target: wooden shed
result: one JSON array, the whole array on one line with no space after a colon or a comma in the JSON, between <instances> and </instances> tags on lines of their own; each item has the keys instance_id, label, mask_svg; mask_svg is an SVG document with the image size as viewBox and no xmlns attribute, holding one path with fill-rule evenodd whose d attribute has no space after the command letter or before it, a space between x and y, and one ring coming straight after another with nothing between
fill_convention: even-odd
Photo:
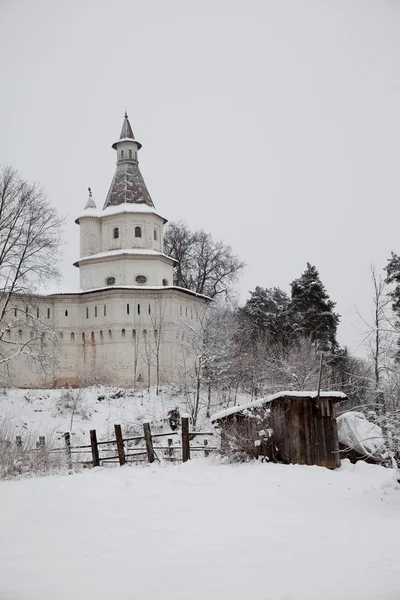
<instances>
[{"instance_id":1,"label":"wooden shed","mask_svg":"<svg viewBox=\"0 0 400 600\"><path fill-rule=\"evenodd\" d=\"M222 453L237 452L252 453L255 457L262 456L268 461L275 462L324 466L332 469L340 466L339 444L336 417L336 403L346 399L346 395L340 392L323 392L301 391L284 391L248 404L230 408L213 415L212 422L221 429L221 449Z\"/></svg>"}]
</instances>

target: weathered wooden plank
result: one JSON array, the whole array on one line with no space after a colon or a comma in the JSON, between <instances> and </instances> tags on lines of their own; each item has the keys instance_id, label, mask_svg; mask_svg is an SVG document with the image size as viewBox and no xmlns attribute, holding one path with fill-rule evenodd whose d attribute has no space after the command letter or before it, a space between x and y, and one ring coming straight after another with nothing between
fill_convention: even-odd
<instances>
[{"instance_id":1,"label":"weathered wooden plank","mask_svg":"<svg viewBox=\"0 0 400 600\"><path fill-rule=\"evenodd\" d=\"M301 464L301 449L300 426L300 422L299 413L301 405L301 401L299 402L291 398L290 399L290 423L289 436L288 436L290 444L290 462L294 464Z\"/></svg>"},{"instance_id":2,"label":"weathered wooden plank","mask_svg":"<svg viewBox=\"0 0 400 600\"><path fill-rule=\"evenodd\" d=\"M271 444L274 448L273 458L279 461L285 462L285 435L288 435L285 431L285 422L284 407L282 402L278 403L272 401L271 406L271 426L273 433Z\"/></svg>"},{"instance_id":3,"label":"weathered wooden plank","mask_svg":"<svg viewBox=\"0 0 400 600\"><path fill-rule=\"evenodd\" d=\"M285 399L282 404L283 412L283 424L284 434L283 438L284 460L288 465L291 461L291 443L290 439L291 433L291 422L290 403L289 399Z\"/></svg>"},{"instance_id":4,"label":"weathered wooden plank","mask_svg":"<svg viewBox=\"0 0 400 600\"><path fill-rule=\"evenodd\" d=\"M207 457L209 456L209 450L207 449L208 445L208 441L206 438L203 443L204 445L204 456Z\"/></svg>"},{"instance_id":5,"label":"weathered wooden plank","mask_svg":"<svg viewBox=\"0 0 400 600\"><path fill-rule=\"evenodd\" d=\"M124 442L120 423L119 424L115 424L114 427L118 454L120 466L124 466L126 461L125 456Z\"/></svg>"},{"instance_id":6,"label":"weathered wooden plank","mask_svg":"<svg viewBox=\"0 0 400 600\"><path fill-rule=\"evenodd\" d=\"M336 418L336 407L333 401L331 401L331 417L333 432L333 437L332 435L333 442L332 447L333 445L333 450L335 458L334 463L335 467L340 467L341 459L339 449L339 445L338 430Z\"/></svg>"},{"instance_id":7,"label":"weathered wooden plank","mask_svg":"<svg viewBox=\"0 0 400 600\"><path fill-rule=\"evenodd\" d=\"M312 464L311 451L311 442L310 419L310 406L309 408L310 403L308 399L304 399L303 406L303 416L304 438L304 446L305 464L310 465Z\"/></svg>"},{"instance_id":8,"label":"weathered wooden plank","mask_svg":"<svg viewBox=\"0 0 400 600\"><path fill-rule=\"evenodd\" d=\"M144 435L147 453L148 455L148 459L150 463L154 462L155 458L152 439L151 431L149 423L144 423L143 425Z\"/></svg>"},{"instance_id":9,"label":"weathered wooden plank","mask_svg":"<svg viewBox=\"0 0 400 600\"><path fill-rule=\"evenodd\" d=\"M318 408L313 400L309 403L310 421L310 442L311 460L311 464L318 465L319 463L319 448L318 425L318 418L319 412Z\"/></svg>"},{"instance_id":10,"label":"weathered wooden plank","mask_svg":"<svg viewBox=\"0 0 400 600\"><path fill-rule=\"evenodd\" d=\"M190 459L190 449L189 426L189 419L186 417L182 417L182 459L184 463Z\"/></svg>"},{"instance_id":11,"label":"weathered wooden plank","mask_svg":"<svg viewBox=\"0 0 400 600\"><path fill-rule=\"evenodd\" d=\"M71 469L72 467L72 454L71 449L70 434L71 433L68 432L64 433L65 450L68 468Z\"/></svg>"},{"instance_id":12,"label":"weathered wooden plank","mask_svg":"<svg viewBox=\"0 0 400 600\"><path fill-rule=\"evenodd\" d=\"M96 430L90 430L91 449L92 451L92 461L93 467L97 467L100 466L99 454L97 440Z\"/></svg>"},{"instance_id":13,"label":"weathered wooden plank","mask_svg":"<svg viewBox=\"0 0 400 600\"><path fill-rule=\"evenodd\" d=\"M321 466L326 466L329 461L326 436L326 424L329 418L323 417L319 413L317 424L318 429L319 447L319 461L317 464Z\"/></svg>"}]
</instances>

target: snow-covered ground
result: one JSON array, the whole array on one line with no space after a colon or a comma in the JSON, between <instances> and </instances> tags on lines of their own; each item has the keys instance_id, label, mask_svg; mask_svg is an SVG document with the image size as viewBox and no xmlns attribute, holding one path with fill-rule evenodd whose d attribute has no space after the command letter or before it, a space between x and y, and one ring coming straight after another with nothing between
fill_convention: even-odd
<instances>
[{"instance_id":1,"label":"snow-covered ground","mask_svg":"<svg viewBox=\"0 0 400 600\"><path fill-rule=\"evenodd\" d=\"M363 463L352 465L347 461L336 472L317 467L266 464L224 465L214 459L202 459L179 465L112 468L100 468L75 474L0 482L0 600L82 600L87 598L131 600L222 600L325 600L329 599L364 600L397 600L400 596L400 493L391 470Z\"/></svg>"},{"instance_id":2,"label":"snow-covered ground","mask_svg":"<svg viewBox=\"0 0 400 600\"><path fill-rule=\"evenodd\" d=\"M89 429L96 429L98 439L109 439L114 436L114 424L121 424L124 434L142 433L142 425L144 421L150 421L154 432L168 430L168 411L178 406L182 415L190 415L190 406L182 393L172 386L162 387L158 396L153 386L148 394L147 390L127 390L99 386L70 391L73 399L79 397L74 408L65 396L66 389L37 390L9 389L0 394L0 421L5 420L13 426L16 435L23 435L29 432L37 436L42 435L61 440L64 432L71 431L73 444L82 443L89 443ZM205 406L199 416L197 429L210 426L209 421L205 419Z\"/></svg>"}]
</instances>

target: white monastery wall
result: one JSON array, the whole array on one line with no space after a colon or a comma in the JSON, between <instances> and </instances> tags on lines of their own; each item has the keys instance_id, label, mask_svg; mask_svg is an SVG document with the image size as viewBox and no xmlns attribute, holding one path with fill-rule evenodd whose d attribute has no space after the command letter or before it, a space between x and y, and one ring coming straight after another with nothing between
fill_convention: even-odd
<instances>
[{"instance_id":1,"label":"white monastery wall","mask_svg":"<svg viewBox=\"0 0 400 600\"><path fill-rule=\"evenodd\" d=\"M10 378L16 387L49 387L67 385L76 386L100 381L111 385L144 387L157 381L157 353L159 357L159 379L161 384L178 381L184 371L190 371L198 354L201 343L205 307L203 299L172 289L154 293L146 290L121 290L113 289L83 294L41 297L30 311L36 314L35 307L39 309L44 332L46 327L55 332L56 341L46 335L45 340L36 342L36 348L48 356L47 373L39 368L29 357L22 355L10 364ZM29 343L31 332L29 321L17 316L18 324L16 328L11 327L11 339ZM22 304L18 316L26 310Z\"/></svg>"},{"instance_id":2,"label":"white monastery wall","mask_svg":"<svg viewBox=\"0 0 400 600\"><path fill-rule=\"evenodd\" d=\"M141 146L135 139L126 113L120 138L112 147L117 151L117 167L103 210L97 209L90 190L88 201L82 215L76 221L80 226L80 261L74 264L79 267L81 292L35 297L26 308L22 297L14 297L7 317L1 325L5 337L0 339L0 345L9 343L5 355L15 348L19 356L6 364L0 362L1 379L19 387L44 387L85 384L99 382L122 386L145 386L150 384L176 382L182 375L191 371L201 351L206 298L173 286L173 260L163 254L163 228L165 220L155 212L155 208L138 167L137 152ZM135 289L122 289L117 286L135 286Z\"/></svg>"}]
</instances>

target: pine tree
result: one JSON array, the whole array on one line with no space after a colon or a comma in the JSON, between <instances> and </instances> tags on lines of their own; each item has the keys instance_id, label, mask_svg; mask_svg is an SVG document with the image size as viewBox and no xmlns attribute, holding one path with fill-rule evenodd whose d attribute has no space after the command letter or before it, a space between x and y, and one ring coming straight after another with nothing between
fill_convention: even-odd
<instances>
[{"instance_id":1,"label":"pine tree","mask_svg":"<svg viewBox=\"0 0 400 600\"><path fill-rule=\"evenodd\" d=\"M251 296L242 309L243 314L247 316L252 325L252 329L257 335L261 333L267 336L270 342L279 343L286 345L289 341L292 331L290 320L290 299L288 295L279 288L264 288L257 286L253 292L250 292Z\"/></svg>"},{"instance_id":2,"label":"pine tree","mask_svg":"<svg viewBox=\"0 0 400 600\"><path fill-rule=\"evenodd\" d=\"M400 327L400 257L392 251L391 256L385 269L387 276L385 280L385 284L395 284L394 290L389 294L392 299L392 309L396 316L396 327ZM400 363L400 337L397 342L399 349L396 354L396 361Z\"/></svg>"},{"instance_id":3,"label":"pine tree","mask_svg":"<svg viewBox=\"0 0 400 600\"><path fill-rule=\"evenodd\" d=\"M335 303L329 297L324 286L321 281L317 269L308 262L307 267L302 276L291 283L291 308L292 318L300 335L311 339L319 350L334 351L339 347L336 339L338 322L340 318L338 314L334 312Z\"/></svg>"}]
</instances>

